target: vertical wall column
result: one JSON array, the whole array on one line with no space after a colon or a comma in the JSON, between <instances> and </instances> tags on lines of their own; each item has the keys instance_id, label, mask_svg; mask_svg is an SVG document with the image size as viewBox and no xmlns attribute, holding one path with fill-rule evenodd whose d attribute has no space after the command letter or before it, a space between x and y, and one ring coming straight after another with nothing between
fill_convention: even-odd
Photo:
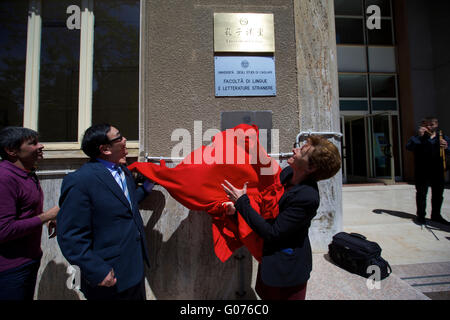
<instances>
[{"instance_id":1,"label":"vertical wall column","mask_svg":"<svg viewBox=\"0 0 450 320\"><path fill-rule=\"evenodd\" d=\"M325 131L340 132L339 113L337 63L334 14L334 7L333 0L294 0L294 11L297 61L299 121L300 131ZM313 221L310 230L310 236L313 252L326 252L333 235L342 230L342 175L340 171L334 178L320 182L319 185L321 201L320 207L317 215ZM340 141L332 140L338 146L340 150Z\"/></svg>"}]
</instances>

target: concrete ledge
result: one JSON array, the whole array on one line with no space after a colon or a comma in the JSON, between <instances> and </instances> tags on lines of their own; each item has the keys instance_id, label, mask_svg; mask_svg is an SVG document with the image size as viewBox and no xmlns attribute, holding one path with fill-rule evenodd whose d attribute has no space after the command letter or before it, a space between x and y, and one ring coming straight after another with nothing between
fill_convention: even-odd
<instances>
[{"instance_id":1,"label":"concrete ledge","mask_svg":"<svg viewBox=\"0 0 450 320\"><path fill-rule=\"evenodd\" d=\"M325 254L313 254L313 270L308 284L306 300L311 300L431 300L427 296L409 285L408 283L400 279L397 275L393 273L387 278L381 281L380 285L380 289L369 289L366 284L367 279L357 275L347 272L326 259Z\"/></svg>"},{"instance_id":2,"label":"concrete ledge","mask_svg":"<svg viewBox=\"0 0 450 320\"><path fill-rule=\"evenodd\" d=\"M415 192L415 187L414 185L402 183L403 184L387 185L381 184L349 185L343 185L342 191L345 192L359 192L380 191L384 191L386 192L394 190L410 190L414 192Z\"/></svg>"}]
</instances>

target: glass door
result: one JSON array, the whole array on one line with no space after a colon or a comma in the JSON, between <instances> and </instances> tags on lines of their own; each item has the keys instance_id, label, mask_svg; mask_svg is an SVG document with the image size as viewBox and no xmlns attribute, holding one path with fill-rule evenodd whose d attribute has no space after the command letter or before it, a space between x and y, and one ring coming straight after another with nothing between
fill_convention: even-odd
<instances>
[{"instance_id":1,"label":"glass door","mask_svg":"<svg viewBox=\"0 0 450 320\"><path fill-rule=\"evenodd\" d=\"M368 169L368 165L367 128L367 119L363 116L345 116L343 121L344 123L344 128L343 132L344 136L342 144L344 145L343 154L344 161L343 163L346 180L351 183L356 182L366 182L369 174Z\"/></svg>"},{"instance_id":2,"label":"glass door","mask_svg":"<svg viewBox=\"0 0 450 320\"><path fill-rule=\"evenodd\" d=\"M347 166L346 164L347 160L346 149L347 149L346 145L345 136L346 136L345 129L345 118L344 116L340 116L340 131L343 135L343 137L341 143L341 149L342 169L342 183L347 183Z\"/></svg>"},{"instance_id":3,"label":"glass door","mask_svg":"<svg viewBox=\"0 0 450 320\"><path fill-rule=\"evenodd\" d=\"M369 181L380 182L387 184L395 184L395 171L393 149L392 126L392 116L384 114L382 115L375 115L369 116L369 122L370 126L369 131L369 136L371 140L370 157L371 174L369 180Z\"/></svg>"},{"instance_id":4,"label":"glass door","mask_svg":"<svg viewBox=\"0 0 450 320\"><path fill-rule=\"evenodd\" d=\"M381 182L385 184L395 184L395 173L399 174L399 164L398 139L393 141L393 136L397 136L396 123L397 116L388 114L379 114L375 115L345 116L341 117L341 131L343 134L342 146L343 172L343 183L373 182Z\"/></svg>"}]
</instances>

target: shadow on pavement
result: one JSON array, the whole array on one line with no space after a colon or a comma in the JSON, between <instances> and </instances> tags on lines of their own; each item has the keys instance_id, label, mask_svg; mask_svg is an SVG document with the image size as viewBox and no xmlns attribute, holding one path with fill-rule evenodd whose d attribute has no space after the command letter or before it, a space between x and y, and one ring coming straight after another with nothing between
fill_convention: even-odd
<instances>
[{"instance_id":1,"label":"shadow on pavement","mask_svg":"<svg viewBox=\"0 0 450 320\"><path fill-rule=\"evenodd\" d=\"M372 210L372 212L377 214L381 214L385 213L394 216L405 219L411 219L413 223L418 224L416 221L416 215L400 211L391 210L387 209L376 209ZM446 232L450 232L450 226L447 226L438 222L433 221L429 219L426 219L426 227L433 230L441 230Z\"/></svg>"}]
</instances>

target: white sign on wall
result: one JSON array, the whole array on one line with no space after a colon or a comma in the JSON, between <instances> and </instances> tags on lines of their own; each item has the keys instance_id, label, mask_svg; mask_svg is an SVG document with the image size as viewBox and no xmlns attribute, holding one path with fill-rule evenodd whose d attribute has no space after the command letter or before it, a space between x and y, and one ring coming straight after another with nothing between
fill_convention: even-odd
<instances>
[{"instance_id":1,"label":"white sign on wall","mask_svg":"<svg viewBox=\"0 0 450 320\"><path fill-rule=\"evenodd\" d=\"M275 62L273 56L266 57L264 56L215 56L215 96L276 96L276 91Z\"/></svg>"}]
</instances>

